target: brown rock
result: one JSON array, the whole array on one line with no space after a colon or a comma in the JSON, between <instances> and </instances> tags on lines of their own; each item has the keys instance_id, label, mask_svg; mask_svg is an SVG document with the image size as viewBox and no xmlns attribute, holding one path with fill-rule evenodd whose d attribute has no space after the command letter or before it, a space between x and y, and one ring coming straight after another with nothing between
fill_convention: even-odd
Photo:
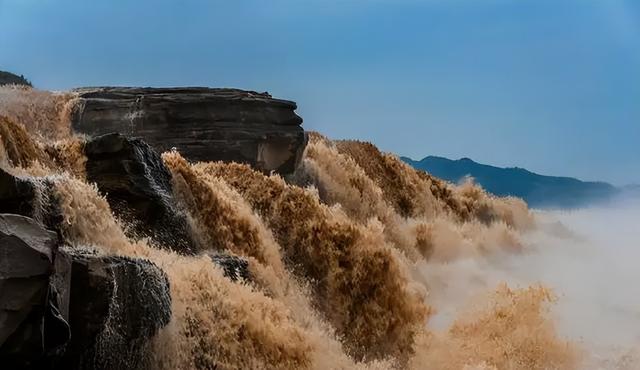
<instances>
[{"instance_id":1,"label":"brown rock","mask_svg":"<svg viewBox=\"0 0 640 370\"><path fill-rule=\"evenodd\" d=\"M103 87L99 88L84 88L75 90L79 95L79 102L72 117L72 127L77 132L93 135L117 132L131 136L141 137L154 148L161 152L175 148L188 159L194 161L220 161L246 163L264 172L275 171L282 174L292 174L300 160L306 143L306 136L301 126L302 120L295 112L296 106L294 102L272 98L269 94L235 89L221 89L194 87L182 88L156 88Z\"/></svg>"},{"instance_id":2,"label":"brown rock","mask_svg":"<svg viewBox=\"0 0 640 370\"><path fill-rule=\"evenodd\" d=\"M127 230L132 237L149 237L163 247L183 253L192 253L195 248L185 216L178 212L172 198L171 175L157 152L140 139L132 139L119 134L106 134L91 139L85 145L87 181L96 184L99 190L105 194L112 210L131 227Z\"/></svg>"},{"instance_id":3,"label":"brown rock","mask_svg":"<svg viewBox=\"0 0 640 370\"><path fill-rule=\"evenodd\" d=\"M167 324L171 317L171 301L169 283L166 274L150 261L119 256L104 256L90 250L82 250L63 248L59 254L65 255L70 263L70 286L68 306L69 323L71 328L71 339L67 346L62 360L56 364L56 369L149 369L151 338L159 329Z\"/></svg>"},{"instance_id":4,"label":"brown rock","mask_svg":"<svg viewBox=\"0 0 640 370\"><path fill-rule=\"evenodd\" d=\"M47 230L30 218L18 215L0 214L0 364L9 368L43 367L47 356L60 349L69 340L69 328L67 323L58 312L56 294L50 288L50 277L54 270L54 259L57 248L58 239L56 234Z\"/></svg>"}]
</instances>

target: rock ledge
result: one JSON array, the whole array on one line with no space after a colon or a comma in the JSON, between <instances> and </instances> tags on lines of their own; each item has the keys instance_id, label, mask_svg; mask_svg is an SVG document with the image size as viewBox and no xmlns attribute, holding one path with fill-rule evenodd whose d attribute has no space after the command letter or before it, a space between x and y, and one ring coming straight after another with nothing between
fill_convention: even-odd
<instances>
[{"instance_id":1,"label":"rock ledge","mask_svg":"<svg viewBox=\"0 0 640 370\"><path fill-rule=\"evenodd\" d=\"M292 173L300 161L306 142L306 137L301 125L303 120L294 112L297 107L295 102L273 98L267 93L221 88L187 87L163 88L117 87L75 88L79 100L71 118L74 131L90 135L97 135L115 132L142 138L159 152L176 149L190 161L232 161L246 163L264 172Z\"/></svg>"}]
</instances>

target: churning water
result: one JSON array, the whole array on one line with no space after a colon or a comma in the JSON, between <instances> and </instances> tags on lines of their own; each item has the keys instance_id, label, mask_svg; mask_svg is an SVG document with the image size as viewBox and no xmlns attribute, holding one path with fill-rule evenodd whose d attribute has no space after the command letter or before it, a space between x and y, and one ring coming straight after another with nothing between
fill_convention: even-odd
<instances>
[{"instance_id":1,"label":"churning water","mask_svg":"<svg viewBox=\"0 0 640 370\"><path fill-rule=\"evenodd\" d=\"M0 166L14 175L53 181L64 214L63 233L66 243L75 248L94 247L105 253L149 258L165 271L171 282L173 321L154 338L155 367L171 369L253 368L576 369L637 369L636 354L640 332L640 296L635 286L640 274L637 265L639 207L629 206L568 212L531 212L521 200L492 197L473 184L452 185L411 168L393 155L382 153L373 145L355 141L334 141L312 133L301 168L289 179L264 175L244 165L215 162L189 163L177 152L165 153L162 158L172 175L174 197L187 217L202 253L213 248L248 259L253 281L233 282L205 255L184 256L144 240L130 240L101 193L84 178L83 138L71 135L66 114L74 102L71 95L12 88L0 88Z\"/></svg>"}]
</instances>

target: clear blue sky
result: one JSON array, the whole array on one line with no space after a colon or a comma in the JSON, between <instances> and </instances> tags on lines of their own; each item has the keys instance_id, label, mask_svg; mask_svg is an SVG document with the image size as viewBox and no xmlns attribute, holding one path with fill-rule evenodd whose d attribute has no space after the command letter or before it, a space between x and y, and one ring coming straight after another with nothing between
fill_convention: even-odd
<instances>
[{"instance_id":1,"label":"clear blue sky","mask_svg":"<svg viewBox=\"0 0 640 370\"><path fill-rule=\"evenodd\" d=\"M618 184L640 182L640 0L380 0L200 1L0 0L0 68L24 74L40 88L63 89L85 85L201 85L237 87L270 92L276 96L297 101L307 129L319 131L333 138L354 138L372 141L382 149L415 158L432 154L456 158L468 156L478 161L501 166L521 166L540 173L609 181Z\"/></svg>"}]
</instances>

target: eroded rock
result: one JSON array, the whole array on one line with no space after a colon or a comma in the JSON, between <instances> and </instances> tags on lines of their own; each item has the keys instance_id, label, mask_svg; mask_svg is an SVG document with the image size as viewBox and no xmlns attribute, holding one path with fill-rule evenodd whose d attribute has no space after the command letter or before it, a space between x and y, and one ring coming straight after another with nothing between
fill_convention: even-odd
<instances>
[{"instance_id":1,"label":"eroded rock","mask_svg":"<svg viewBox=\"0 0 640 370\"><path fill-rule=\"evenodd\" d=\"M20 178L11 174L0 167L0 212L7 213L18 214L28 216L33 215L35 208L34 199L36 196L36 190L34 185L29 180Z\"/></svg>"},{"instance_id":2,"label":"eroded rock","mask_svg":"<svg viewBox=\"0 0 640 370\"><path fill-rule=\"evenodd\" d=\"M123 135L114 133L96 137L87 142L85 146L87 180L96 184L101 192L105 194L112 210L128 224L130 237L148 237L157 242L163 247L186 253L192 252L195 248L185 216L178 212L172 199L171 174L165 166L159 154L142 140L128 138Z\"/></svg>"},{"instance_id":3,"label":"eroded rock","mask_svg":"<svg viewBox=\"0 0 640 370\"><path fill-rule=\"evenodd\" d=\"M46 229L34 219L19 215L0 214L0 369L149 369L150 339L171 319L171 301L169 283L166 274L150 261L119 256L105 256L91 250L60 248L57 234Z\"/></svg>"},{"instance_id":4,"label":"eroded rock","mask_svg":"<svg viewBox=\"0 0 640 370\"><path fill-rule=\"evenodd\" d=\"M64 248L62 252L70 257L71 264L70 295L68 306L71 340L67 346L63 360L56 367L62 369L144 369L149 367L150 338L171 320L171 299L168 279L165 273L150 261L119 256L104 256L89 250L76 250Z\"/></svg>"},{"instance_id":5,"label":"eroded rock","mask_svg":"<svg viewBox=\"0 0 640 370\"><path fill-rule=\"evenodd\" d=\"M234 89L220 89L195 87L175 88L101 87L76 89L79 99L72 118L72 127L77 132L90 135L98 135L113 132L117 132L130 136L141 137L159 152L175 148L186 158L192 161L220 161L246 163L266 173L273 171L283 174L292 174L299 163L306 143L306 136L301 126L302 120L295 112L296 106L295 102L271 98L270 94Z\"/></svg>"},{"instance_id":6,"label":"eroded rock","mask_svg":"<svg viewBox=\"0 0 640 370\"><path fill-rule=\"evenodd\" d=\"M46 228L57 231L62 220L62 216L57 197L54 191L52 182L45 178L37 178L23 177L15 176L0 167L0 213L17 214L33 218L43 224Z\"/></svg>"},{"instance_id":7,"label":"eroded rock","mask_svg":"<svg viewBox=\"0 0 640 370\"><path fill-rule=\"evenodd\" d=\"M50 358L60 351L69 338L69 326L59 312L56 292L50 288L50 278L54 271L54 260L59 242L56 233L47 230L33 219L19 215L7 214L0 214L0 364L4 367L13 369L26 368L44 368Z\"/></svg>"}]
</instances>

